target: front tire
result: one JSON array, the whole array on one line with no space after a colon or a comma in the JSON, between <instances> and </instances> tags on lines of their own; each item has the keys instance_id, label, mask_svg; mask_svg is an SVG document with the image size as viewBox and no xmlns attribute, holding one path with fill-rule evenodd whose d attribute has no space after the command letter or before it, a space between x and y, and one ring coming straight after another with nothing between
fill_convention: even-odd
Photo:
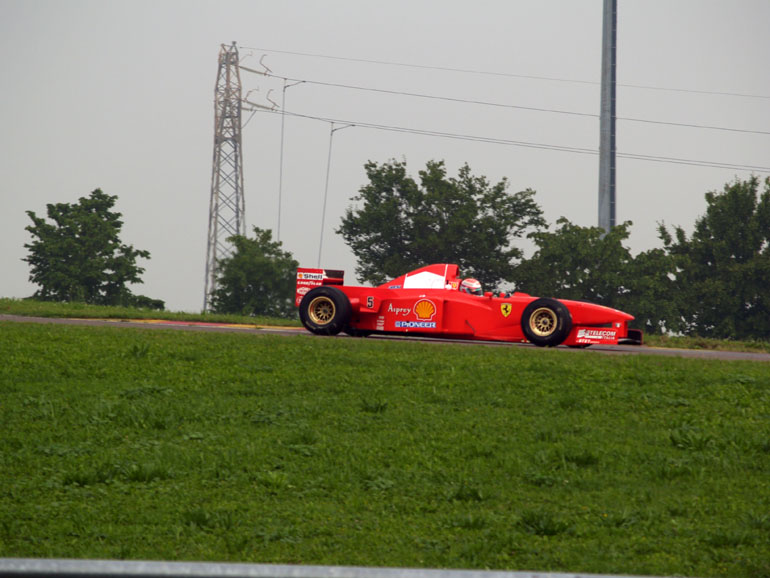
<instances>
[{"instance_id":1,"label":"front tire","mask_svg":"<svg viewBox=\"0 0 770 578\"><path fill-rule=\"evenodd\" d=\"M521 321L522 330L526 338L536 346L545 347L557 346L567 338L572 328L572 320L571 315L567 307L557 300L548 298L541 298L530 303L523 311Z\"/></svg>"},{"instance_id":2,"label":"front tire","mask_svg":"<svg viewBox=\"0 0 770 578\"><path fill-rule=\"evenodd\" d=\"M332 287L321 286L310 291L305 295L300 303L299 310L300 319L306 329L317 335L336 335L347 326L352 315L352 309L348 297L339 289Z\"/></svg>"}]
</instances>

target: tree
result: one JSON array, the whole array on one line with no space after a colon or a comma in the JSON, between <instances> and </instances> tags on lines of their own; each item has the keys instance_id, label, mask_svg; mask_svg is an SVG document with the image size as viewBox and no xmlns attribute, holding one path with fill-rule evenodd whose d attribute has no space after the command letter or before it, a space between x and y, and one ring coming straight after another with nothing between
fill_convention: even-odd
<instances>
[{"instance_id":1,"label":"tree","mask_svg":"<svg viewBox=\"0 0 770 578\"><path fill-rule=\"evenodd\" d=\"M624 304L618 307L636 316L634 326L653 333L671 332L676 333L683 332L685 327L681 313L681 294L678 290L675 281L675 262L665 250L656 248L638 254L630 265L628 276L630 291L626 294Z\"/></svg>"},{"instance_id":2,"label":"tree","mask_svg":"<svg viewBox=\"0 0 770 578\"><path fill-rule=\"evenodd\" d=\"M372 161L364 165L369 181L352 200L361 203L358 208L348 208L336 233L341 234L358 259L356 270L359 281L378 284L425 264L440 262L457 263L464 275L476 276L486 287L493 288L512 274L516 260L521 258L523 252L511 243L529 229L545 226L541 210L534 200L535 192L530 189L509 195L506 178L493 186L483 177L473 176L467 163L460 169L457 178L448 178L443 161L430 161L419 174L420 184L406 174L406 162L391 161L380 165Z\"/></svg>"},{"instance_id":3,"label":"tree","mask_svg":"<svg viewBox=\"0 0 770 578\"><path fill-rule=\"evenodd\" d=\"M217 288L212 295L212 310L222 313L235 313L245 315L259 315L289 317L295 314L294 300L295 292L297 262L292 257L291 253L283 251L281 242L273 242L271 231L254 227L255 238L238 235L228 238L235 248L232 256L218 261Z\"/></svg>"},{"instance_id":4,"label":"tree","mask_svg":"<svg viewBox=\"0 0 770 578\"><path fill-rule=\"evenodd\" d=\"M705 196L708 206L705 214L696 220L692 237L688 239L682 227L675 227L672 235L662 224L658 229L666 250L674 259L676 266L676 286L683 298L681 313L686 333L709 337L743 339L770 339L770 179L765 180L763 193L759 193L760 182L755 176L743 181L739 180L725 185L722 192L708 192Z\"/></svg>"},{"instance_id":5,"label":"tree","mask_svg":"<svg viewBox=\"0 0 770 578\"><path fill-rule=\"evenodd\" d=\"M532 258L524 261L517 267L515 275L516 288L535 295L590 301L626 311L635 316L634 326L653 332L676 328L677 308L672 304L673 282L668 275L673 269L673 262L659 249L642 253L635 258L622 243L629 238L631 221L615 226L608 234L601 227L579 227L565 218L557 220L558 229L554 232L539 232L531 235L538 247Z\"/></svg>"},{"instance_id":6,"label":"tree","mask_svg":"<svg viewBox=\"0 0 770 578\"><path fill-rule=\"evenodd\" d=\"M563 217L557 221L558 228L555 232L541 231L530 235L538 247L532 258L524 261L516 268L515 277L516 288L532 294L590 301L614 307L627 289L623 286L627 282L626 273L632 258L628 249L622 246L622 241L628 238L630 221L613 228L607 235L601 227L579 227Z\"/></svg>"},{"instance_id":7,"label":"tree","mask_svg":"<svg viewBox=\"0 0 770 578\"><path fill-rule=\"evenodd\" d=\"M31 266L30 281L41 287L33 296L38 299L56 301L75 301L106 305L131 305L138 304L163 309L163 302L132 294L127 285L142 282L140 275L145 271L135 263L138 258L150 259L150 253L122 243L119 236L123 224L121 214L112 210L117 199L96 189L87 197L81 197L77 204L61 203L47 205L47 216L52 223L30 211L26 212L33 223L25 228L33 237L32 242L23 246L30 252L25 259Z\"/></svg>"}]
</instances>

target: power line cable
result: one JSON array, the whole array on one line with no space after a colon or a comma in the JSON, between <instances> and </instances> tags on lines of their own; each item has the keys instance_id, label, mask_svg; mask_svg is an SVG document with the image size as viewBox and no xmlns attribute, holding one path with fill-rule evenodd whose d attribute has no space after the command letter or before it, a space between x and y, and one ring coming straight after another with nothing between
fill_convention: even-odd
<instances>
[{"instance_id":1,"label":"power line cable","mask_svg":"<svg viewBox=\"0 0 770 578\"><path fill-rule=\"evenodd\" d=\"M599 81L532 75L479 70L407 63L382 60L335 56L323 54L252 47L242 47L242 49L281 54L354 62L422 69L491 76L517 78L577 84L600 85ZM754 94L725 91L713 91L679 88L653 86L649 85L617 83L617 86L638 89L724 96L760 99L770 99L770 95Z\"/></svg>"},{"instance_id":2,"label":"power line cable","mask_svg":"<svg viewBox=\"0 0 770 578\"><path fill-rule=\"evenodd\" d=\"M770 135L770 131L755 130L730 127L697 124L693 123L684 123L627 117L617 117L617 120L640 123L690 128L695 128L699 129L721 131L747 134Z\"/></svg>"},{"instance_id":3,"label":"power line cable","mask_svg":"<svg viewBox=\"0 0 770 578\"><path fill-rule=\"evenodd\" d=\"M367 59L326 55L320 54L252 47L242 47L242 49L266 52L336 60L354 62L383 65L454 72L493 76L564 82L593 85L599 82L592 81L580 80L541 76L499 72L436 66L396 62L381 60Z\"/></svg>"},{"instance_id":4,"label":"power line cable","mask_svg":"<svg viewBox=\"0 0 770 578\"><path fill-rule=\"evenodd\" d=\"M467 104L471 104L494 107L553 113L577 116L598 118L598 114L526 106L486 101L444 96L376 88L322 81L308 80L300 80L305 83L322 86L379 93L399 96L403 96L444 101ZM288 81L301 81L298 79L285 77L268 73L258 73L265 76Z\"/></svg>"},{"instance_id":5,"label":"power line cable","mask_svg":"<svg viewBox=\"0 0 770 578\"><path fill-rule=\"evenodd\" d=\"M495 102L427 94L359 86L346 84L285 77L268 73L263 73L250 69L241 67L245 70L257 73L267 77L279 79L290 82L299 82L322 86L394 95L459 103L530 111L593 118L599 118L598 114L547 108L533 107ZM630 117L618 117L617 120L631 122L669 126L750 134L770 135L770 131L766 131L690 123L682 123L670 121L663 121Z\"/></svg>"},{"instance_id":6,"label":"power line cable","mask_svg":"<svg viewBox=\"0 0 770 578\"><path fill-rule=\"evenodd\" d=\"M259 108L256 112L276 114L284 114L289 116L328 123L345 124L377 130L467 141L553 151L582 154L598 155L598 150L580 147L575 147L489 137L446 132L364 122L328 118L284 111L279 111ZM666 163L766 173L770 173L770 167L681 158L618 152L618 157L651 162Z\"/></svg>"},{"instance_id":7,"label":"power line cable","mask_svg":"<svg viewBox=\"0 0 770 578\"><path fill-rule=\"evenodd\" d=\"M392 132L430 136L477 142L496 144L502 144L532 148L587 154L599 154L596 150L592 149L523 141L516 141L512 140L431 130L380 124L367 122L342 120L284 111L286 115L298 118L338 124L347 124L359 127ZM281 114L277 111L258 109L257 112Z\"/></svg>"}]
</instances>

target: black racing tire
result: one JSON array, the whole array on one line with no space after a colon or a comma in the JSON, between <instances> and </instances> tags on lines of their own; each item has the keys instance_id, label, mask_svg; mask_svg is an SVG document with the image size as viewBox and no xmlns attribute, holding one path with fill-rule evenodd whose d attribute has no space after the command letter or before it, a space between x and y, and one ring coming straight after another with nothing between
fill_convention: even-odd
<instances>
[{"instance_id":1,"label":"black racing tire","mask_svg":"<svg viewBox=\"0 0 770 578\"><path fill-rule=\"evenodd\" d=\"M532 302L524 309L521 319L521 326L526 339L538 347L552 347L561 344L568 336L572 328L572 320L570 312L565 305L555 299L547 298L541 298Z\"/></svg>"},{"instance_id":2,"label":"black racing tire","mask_svg":"<svg viewBox=\"0 0 770 578\"><path fill-rule=\"evenodd\" d=\"M300 302L299 311L300 319L307 330L318 335L335 335L348 326L352 313L352 308L348 297L340 290L334 287L323 286L315 288L307 293Z\"/></svg>"}]
</instances>

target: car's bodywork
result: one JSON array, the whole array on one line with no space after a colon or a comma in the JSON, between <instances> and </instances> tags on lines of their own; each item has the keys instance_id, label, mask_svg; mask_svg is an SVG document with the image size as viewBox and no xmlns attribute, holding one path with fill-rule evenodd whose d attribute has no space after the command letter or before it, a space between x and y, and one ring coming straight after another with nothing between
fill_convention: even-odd
<instances>
[{"instance_id":1,"label":"car's bodywork","mask_svg":"<svg viewBox=\"0 0 770 578\"><path fill-rule=\"evenodd\" d=\"M344 284L344 273L338 270L298 268L296 301L303 325L312 333L331 336L342 331L355 336L366 336L374 333L414 335L454 339L530 342L540 346L564 345L582 347L598 344L642 343L642 332L628 327L633 316L612 308L585 302L534 297L525 293L470 295L459 290L461 280L457 264L433 264L402 275L377 287L350 286Z\"/></svg>"}]
</instances>

